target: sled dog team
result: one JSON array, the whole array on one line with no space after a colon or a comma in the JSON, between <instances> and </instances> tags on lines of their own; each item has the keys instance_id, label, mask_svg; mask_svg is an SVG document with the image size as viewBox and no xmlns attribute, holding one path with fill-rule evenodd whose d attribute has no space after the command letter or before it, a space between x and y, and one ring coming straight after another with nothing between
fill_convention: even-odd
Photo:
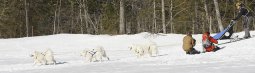
<instances>
[{"instance_id":1,"label":"sled dog team","mask_svg":"<svg viewBox=\"0 0 255 73\"><path fill-rule=\"evenodd\" d=\"M135 54L137 58L140 58L146 55L151 56L149 57L157 56L158 54L158 49L156 44L154 43L150 43L148 44L134 44L128 47L130 51L134 53L134 56ZM102 46L99 46L95 48L85 49L80 52L80 56L84 57L86 59L83 61L88 62L98 62L96 61L102 62L104 58L108 60L109 60L109 58L106 54L106 52ZM55 65L56 63L56 62L53 55L53 51L51 49L47 49L45 52L41 52L35 51L30 55L33 59L34 61L34 65Z\"/></svg>"}]
</instances>

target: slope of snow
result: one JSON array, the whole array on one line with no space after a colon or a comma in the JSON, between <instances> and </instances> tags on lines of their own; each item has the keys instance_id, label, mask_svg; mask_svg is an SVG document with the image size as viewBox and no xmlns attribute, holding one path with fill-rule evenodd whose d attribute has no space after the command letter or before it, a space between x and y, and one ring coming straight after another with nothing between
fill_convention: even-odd
<instances>
[{"instance_id":1,"label":"slope of snow","mask_svg":"<svg viewBox=\"0 0 255 73\"><path fill-rule=\"evenodd\" d=\"M247 73L254 73L255 63L255 46L254 44L255 38L252 38L238 41L236 42L228 43L231 40L222 40L218 43L226 43L226 44L217 45L224 48L216 52L212 52L195 55L186 55L182 49L182 39L185 35L177 34L159 34L155 35L147 33L139 33L141 34L129 35L118 35L114 36L106 35L97 35L75 34L62 34L45 36L31 37L22 38L14 39L0 39L0 73L66 73L142 73L140 72L149 73L186 73L184 72L193 73L226 73L231 72L238 73L242 72ZM159 57L145 57L138 60L133 53L129 51L128 46L134 44L149 43L147 42L152 41L156 42L159 48ZM110 62L106 60L102 62L84 63L84 58L80 57L79 54L80 51L86 48L93 48L97 46L103 46L105 49L107 54L110 58ZM45 51L48 47L54 51L54 55L58 64L56 65L43 65L41 66L33 65L33 59L29 56L34 50L41 51ZM197 41L196 49L202 51L201 40L201 34L193 35L193 36ZM245 34L242 32L240 33L236 33L235 35L243 36ZM250 32L254 37L255 31Z\"/></svg>"}]
</instances>

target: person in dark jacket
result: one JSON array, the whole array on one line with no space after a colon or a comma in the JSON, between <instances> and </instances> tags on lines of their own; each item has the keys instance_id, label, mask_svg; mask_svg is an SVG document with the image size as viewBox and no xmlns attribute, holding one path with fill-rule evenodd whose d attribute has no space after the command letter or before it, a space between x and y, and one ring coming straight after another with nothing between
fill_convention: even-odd
<instances>
[{"instance_id":1,"label":"person in dark jacket","mask_svg":"<svg viewBox=\"0 0 255 73\"><path fill-rule=\"evenodd\" d=\"M196 40L192 37L191 32L186 33L188 34L183 38L183 49L186 53L187 54L198 54L201 53L193 48L196 44Z\"/></svg>"},{"instance_id":2,"label":"person in dark jacket","mask_svg":"<svg viewBox=\"0 0 255 73\"><path fill-rule=\"evenodd\" d=\"M250 12L249 11L247 8L246 9L243 3L237 3L236 6L238 10L238 14L235 18L231 20L231 22L235 22L236 21L243 16L243 22L242 22L245 33L244 38L250 38L251 36L250 37L249 27L250 21L252 17L252 13Z\"/></svg>"}]
</instances>

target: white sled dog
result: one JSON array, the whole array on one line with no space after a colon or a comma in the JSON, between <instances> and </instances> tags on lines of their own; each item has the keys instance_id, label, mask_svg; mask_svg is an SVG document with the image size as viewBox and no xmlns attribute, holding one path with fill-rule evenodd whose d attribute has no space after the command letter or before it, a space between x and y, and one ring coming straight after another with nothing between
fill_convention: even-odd
<instances>
[{"instance_id":1,"label":"white sled dog","mask_svg":"<svg viewBox=\"0 0 255 73\"><path fill-rule=\"evenodd\" d=\"M105 59L106 57L108 61L109 60L109 56L108 58L105 51L103 48L104 47L99 46L101 47L98 47L94 49L87 49L83 50L80 54L81 54L81 56L85 57L85 61L87 62L91 62L98 61L102 62L104 56Z\"/></svg>"},{"instance_id":2,"label":"white sled dog","mask_svg":"<svg viewBox=\"0 0 255 73\"><path fill-rule=\"evenodd\" d=\"M138 57L136 58L141 58L143 56L147 54L151 57L153 56L157 56L158 54L158 49L156 44L152 42L151 42L147 44L134 44L129 47L129 49Z\"/></svg>"},{"instance_id":3,"label":"white sled dog","mask_svg":"<svg viewBox=\"0 0 255 73\"><path fill-rule=\"evenodd\" d=\"M34 61L34 65L53 65L51 64L55 65L56 63L55 59L54 58L52 50L49 49L47 50L46 51L42 53L37 51L34 51L33 54L29 55L32 57L33 57Z\"/></svg>"},{"instance_id":4,"label":"white sled dog","mask_svg":"<svg viewBox=\"0 0 255 73\"><path fill-rule=\"evenodd\" d=\"M96 53L92 50L84 49L86 50L84 50L81 52L80 53L81 56L84 57L85 57L85 62L92 62L92 59L94 61L96 59L93 59L93 55Z\"/></svg>"},{"instance_id":5,"label":"white sled dog","mask_svg":"<svg viewBox=\"0 0 255 73\"><path fill-rule=\"evenodd\" d=\"M44 53L44 57L46 61L46 64L49 65L55 65L56 63L56 62L53 55L53 51L51 49L47 49Z\"/></svg>"},{"instance_id":6,"label":"white sled dog","mask_svg":"<svg viewBox=\"0 0 255 73\"><path fill-rule=\"evenodd\" d=\"M33 57L34 63L34 65L45 65L46 63L46 61L44 57L44 54L40 52L36 51L35 51L29 56L32 57Z\"/></svg>"}]
</instances>

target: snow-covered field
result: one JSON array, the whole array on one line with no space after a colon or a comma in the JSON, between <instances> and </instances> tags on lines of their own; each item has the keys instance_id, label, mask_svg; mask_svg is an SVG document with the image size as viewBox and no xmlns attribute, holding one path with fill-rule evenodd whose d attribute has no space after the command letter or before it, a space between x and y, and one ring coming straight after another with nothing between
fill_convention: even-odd
<instances>
[{"instance_id":1,"label":"snow-covered field","mask_svg":"<svg viewBox=\"0 0 255 73\"><path fill-rule=\"evenodd\" d=\"M216 52L204 53L196 55L186 55L182 48L182 39L185 35L177 34L166 34L152 35L148 33L139 33L141 34L129 35L117 35L113 36L107 35L97 35L75 34L62 34L46 36L28 37L24 38L4 39L0 39L0 73L255 73L255 43L254 45L255 38L246 39L242 40L236 42L228 43L231 40L222 40L218 43L227 43L225 44L219 45L219 47L226 47ZM152 41L156 42L159 48L159 56L155 57L145 57L138 60L133 53L129 51L128 46L129 46L135 43L147 43L148 41ZM86 48L93 48L97 46L102 46L105 48L106 52L110 59L109 61L105 60L101 62L84 63L84 58L79 55L80 51ZM49 48L53 49L55 58L58 64L56 65L33 65L33 59L29 56L34 50L40 51L44 51ZM201 34L193 35L193 36L197 41L196 49L202 51L201 40ZM245 33L241 32L234 34L242 37ZM255 31L250 32L255 37Z\"/></svg>"}]
</instances>

